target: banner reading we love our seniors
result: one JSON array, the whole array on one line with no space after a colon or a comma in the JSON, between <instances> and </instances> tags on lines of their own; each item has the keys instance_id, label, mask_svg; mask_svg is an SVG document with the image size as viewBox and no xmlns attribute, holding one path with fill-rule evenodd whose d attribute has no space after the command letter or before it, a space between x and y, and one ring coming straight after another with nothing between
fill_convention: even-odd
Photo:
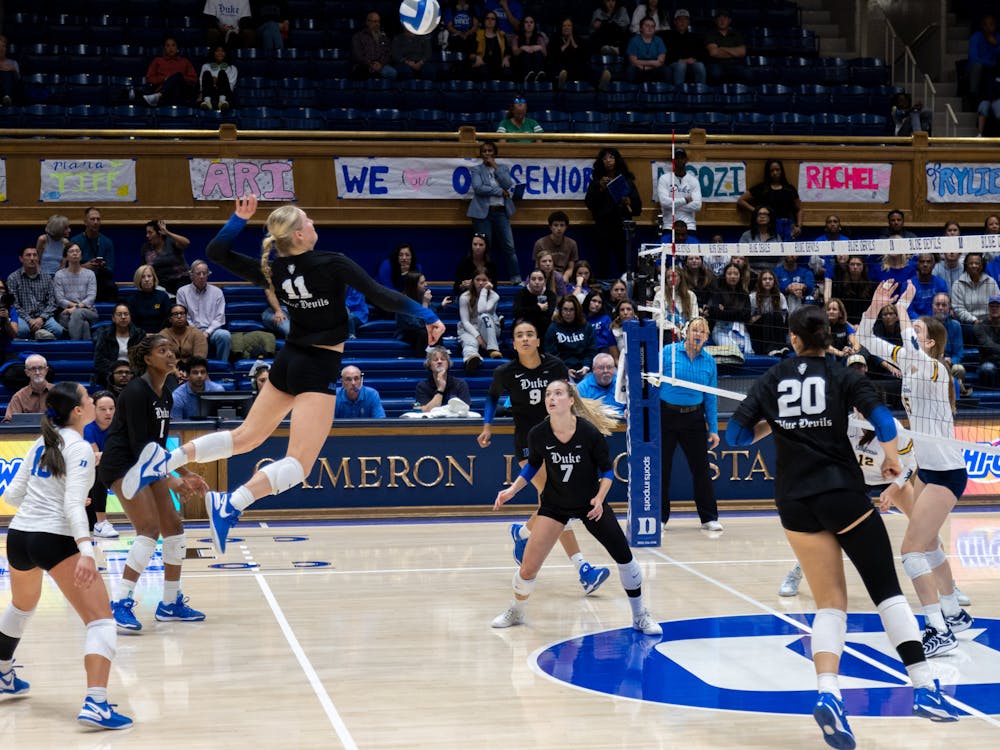
<instances>
[{"instance_id":1,"label":"banner reading we love our seniors","mask_svg":"<svg viewBox=\"0 0 1000 750\"><path fill-rule=\"evenodd\" d=\"M478 164L480 160L406 157L336 157L334 161L339 199L458 199L471 197L471 168ZM515 182L525 185L524 198L530 200L583 200L591 178L593 161L584 159L499 159L500 163L508 167Z\"/></svg>"},{"instance_id":2,"label":"banner reading we love our seniors","mask_svg":"<svg viewBox=\"0 0 1000 750\"><path fill-rule=\"evenodd\" d=\"M995 203L1000 201L1000 163L950 163L928 162L926 166L927 185L926 200L930 202Z\"/></svg>"},{"instance_id":3,"label":"banner reading we love our seniors","mask_svg":"<svg viewBox=\"0 0 1000 750\"><path fill-rule=\"evenodd\" d=\"M889 194L892 171L892 163L856 163L800 162L797 188L802 202L832 202L887 203L889 199Z\"/></svg>"}]
</instances>

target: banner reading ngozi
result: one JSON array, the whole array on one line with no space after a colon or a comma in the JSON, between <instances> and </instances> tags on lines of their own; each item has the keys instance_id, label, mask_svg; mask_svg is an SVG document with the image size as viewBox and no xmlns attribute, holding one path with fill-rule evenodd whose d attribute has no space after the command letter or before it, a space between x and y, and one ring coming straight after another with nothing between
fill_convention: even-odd
<instances>
[{"instance_id":1,"label":"banner reading ngozi","mask_svg":"<svg viewBox=\"0 0 1000 750\"><path fill-rule=\"evenodd\" d=\"M685 172L696 175L701 188L703 202L724 202L735 203L746 190L746 162L733 162L687 163ZM671 170L670 163L665 161L651 161L653 191L652 200L658 202L657 186L660 176Z\"/></svg>"},{"instance_id":2,"label":"banner reading ngozi","mask_svg":"<svg viewBox=\"0 0 1000 750\"><path fill-rule=\"evenodd\" d=\"M255 160L251 159L208 159L190 158L189 170L194 200L230 200L242 195L254 194L264 201L295 201L292 159Z\"/></svg>"},{"instance_id":3,"label":"banner reading ngozi","mask_svg":"<svg viewBox=\"0 0 1000 750\"><path fill-rule=\"evenodd\" d=\"M477 159L461 159L386 157L334 157L338 199L424 199L443 200L470 199L472 190L470 169L481 162ZM508 167L516 184L526 184L524 198L528 200L583 200L591 178L593 161L584 159L499 159L499 163Z\"/></svg>"},{"instance_id":4,"label":"banner reading ngozi","mask_svg":"<svg viewBox=\"0 0 1000 750\"><path fill-rule=\"evenodd\" d=\"M75 202L92 203L115 202L136 202L136 159L61 159L57 160L40 160L40 202Z\"/></svg>"},{"instance_id":5,"label":"banner reading ngozi","mask_svg":"<svg viewBox=\"0 0 1000 750\"><path fill-rule=\"evenodd\" d=\"M952 163L928 162L926 166L926 201L933 203L961 202L966 203L993 203L1000 202L1000 164L976 163Z\"/></svg>"}]
</instances>

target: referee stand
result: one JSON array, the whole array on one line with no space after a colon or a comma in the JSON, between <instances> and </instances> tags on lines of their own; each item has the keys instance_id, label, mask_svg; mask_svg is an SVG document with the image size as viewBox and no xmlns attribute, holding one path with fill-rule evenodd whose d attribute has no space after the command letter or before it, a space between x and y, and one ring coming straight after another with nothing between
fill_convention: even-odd
<instances>
[{"instance_id":1,"label":"referee stand","mask_svg":"<svg viewBox=\"0 0 1000 750\"><path fill-rule=\"evenodd\" d=\"M628 491L627 537L632 547L661 546L661 479L659 387L650 383L642 374L649 372L659 372L659 331L655 321L647 319L625 321L626 346L625 363L628 399L626 438L629 470Z\"/></svg>"}]
</instances>

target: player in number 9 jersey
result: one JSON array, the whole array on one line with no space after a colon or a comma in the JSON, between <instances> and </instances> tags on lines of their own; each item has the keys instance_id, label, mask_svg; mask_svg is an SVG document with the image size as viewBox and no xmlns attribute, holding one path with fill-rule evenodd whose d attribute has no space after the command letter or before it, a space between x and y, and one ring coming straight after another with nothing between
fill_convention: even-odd
<instances>
[{"instance_id":1,"label":"player in number 9 jersey","mask_svg":"<svg viewBox=\"0 0 1000 750\"><path fill-rule=\"evenodd\" d=\"M342 254L315 251L318 236L312 220L298 207L288 204L269 213L261 257L254 259L232 251L233 242L257 210L257 197L251 195L237 200L235 213L206 248L209 259L252 283L267 286L289 310L290 332L270 371L269 379L255 400L244 422L234 430L208 433L184 445L150 466L169 472L189 462L208 463L253 450L269 437L284 418L292 413L287 455L264 466L234 492L207 492L205 500L213 541L218 551L225 552L226 538L243 510L265 495L282 493L301 484L311 470L328 437L336 407L336 381L348 335L348 316L345 300L348 285L385 310L408 313L425 321L428 331L428 345L435 345L445 328L433 312L405 296L376 283L358 265Z\"/></svg>"},{"instance_id":2,"label":"player in number 9 jersey","mask_svg":"<svg viewBox=\"0 0 1000 750\"><path fill-rule=\"evenodd\" d=\"M729 422L726 436L731 445L745 446L774 432L777 470L775 496L781 522L816 600L817 609L812 628L812 649L819 694L813 713L827 743L836 748L856 747L845 713L837 677L847 631L847 591L843 563L844 552L853 563L879 613L886 632L914 684L914 713L938 721L955 721L956 711L944 700L924 654L919 628L896 578L892 548L884 523L865 495L863 478L846 431L851 406L857 407L873 425L886 457L882 467L882 478L892 480L902 472L897 455L897 431L889 410L881 403L871 383L859 373L826 360L825 351L831 337L829 322L821 307L803 305L789 317L790 340L797 356L778 363L756 382Z\"/></svg>"},{"instance_id":3,"label":"player in number 9 jersey","mask_svg":"<svg viewBox=\"0 0 1000 750\"><path fill-rule=\"evenodd\" d=\"M478 439L479 445L484 448L490 445L492 437L491 426L500 397L505 391L510 395L514 424L515 459L522 468L528 459L528 432L546 418L546 408L544 400L545 389L556 380L569 380L568 367L557 357L541 353L538 332L533 322L522 320L515 323L513 331L515 358L495 370L486 403L483 429ZM584 559L574 532L567 526L560 539L563 549L576 567L585 594L593 593L611 574L607 568L591 566ZM520 566L528 537L537 519L537 510L525 524L511 524L510 531L514 544L514 559ZM533 483L540 495L545 484L546 471L543 467L535 477Z\"/></svg>"},{"instance_id":4,"label":"player in number 9 jersey","mask_svg":"<svg viewBox=\"0 0 1000 750\"><path fill-rule=\"evenodd\" d=\"M532 591L542 564L570 519L579 519L615 560L632 609L633 627L646 635L661 636L663 630L644 607L641 589L641 570L634 558L624 534L606 498L614 480L611 460L605 435L609 434L617 420L603 410L599 402L581 398L575 387L566 380L554 380L545 391L545 403L549 418L533 428L528 436L529 452L528 461L512 485L498 493L493 508L498 509L529 483L544 466L546 474L537 521L524 551L523 560L513 579L514 598L508 608L493 621L492 627L504 628L523 623L523 603Z\"/></svg>"}]
</instances>

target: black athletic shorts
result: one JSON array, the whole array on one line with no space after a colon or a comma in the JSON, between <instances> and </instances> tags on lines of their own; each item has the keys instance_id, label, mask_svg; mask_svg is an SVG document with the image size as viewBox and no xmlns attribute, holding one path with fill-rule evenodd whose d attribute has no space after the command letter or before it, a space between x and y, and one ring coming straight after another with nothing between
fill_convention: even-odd
<instances>
[{"instance_id":1,"label":"black athletic shorts","mask_svg":"<svg viewBox=\"0 0 1000 750\"><path fill-rule=\"evenodd\" d=\"M78 546L72 537L46 532L30 532L10 528L7 535L7 556L10 567L20 571L27 571L38 568L48 571L66 559L78 553Z\"/></svg>"},{"instance_id":2,"label":"black athletic shorts","mask_svg":"<svg viewBox=\"0 0 1000 750\"><path fill-rule=\"evenodd\" d=\"M958 498L960 499L965 490L968 480L967 470L965 468L946 470L940 470L918 469L917 476L926 485L933 484L943 486L952 492Z\"/></svg>"},{"instance_id":3,"label":"black athletic shorts","mask_svg":"<svg viewBox=\"0 0 1000 750\"><path fill-rule=\"evenodd\" d=\"M269 377L271 384L279 390L293 396L301 393L314 392L336 395L337 383L339 379L343 352L317 347L301 347L287 342L275 358Z\"/></svg>"},{"instance_id":4,"label":"black athletic shorts","mask_svg":"<svg viewBox=\"0 0 1000 750\"><path fill-rule=\"evenodd\" d=\"M852 524L873 508L872 501L863 493L845 489L841 489L793 500L782 500L777 506L783 528L792 531L810 533L828 531L835 534Z\"/></svg>"}]
</instances>

